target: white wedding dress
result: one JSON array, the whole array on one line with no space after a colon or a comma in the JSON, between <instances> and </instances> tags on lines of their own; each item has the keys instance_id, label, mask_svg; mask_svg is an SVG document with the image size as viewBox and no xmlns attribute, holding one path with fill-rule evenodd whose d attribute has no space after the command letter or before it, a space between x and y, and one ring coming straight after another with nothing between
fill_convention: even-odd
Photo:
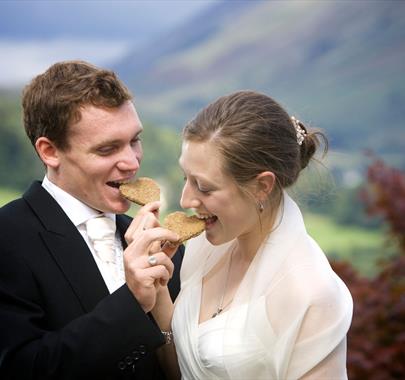
<instances>
[{"instance_id":1,"label":"white wedding dress","mask_svg":"<svg viewBox=\"0 0 405 380\"><path fill-rule=\"evenodd\" d=\"M215 318L199 323L202 278L229 250L234 241L218 246L211 245L203 235L189 241L187 245L181 273L182 288L176 302L172 325L180 368L184 380L216 379L271 380L299 379L311 374L313 379L346 379L346 335L351 322L353 303L348 289L332 270L325 256L316 243L307 235L301 214L295 202L285 193L283 206L278 215L278 226L267 238L257 253L241 283L230 308Z\"/></svg>"}]
</instances>

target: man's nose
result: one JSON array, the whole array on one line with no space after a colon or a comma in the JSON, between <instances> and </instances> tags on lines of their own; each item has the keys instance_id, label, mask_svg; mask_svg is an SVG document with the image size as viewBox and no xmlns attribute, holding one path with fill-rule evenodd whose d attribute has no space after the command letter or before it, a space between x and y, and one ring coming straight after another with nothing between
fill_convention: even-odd
<instances>
[{"instance_id":1,"label":"man's nose","mask_svg":"<svg viewBox=\"0 0 405 380\"><path fill-rule=\"evenodd\" d=\"M125 148L125 149L122 153L122 154L118 163L118 168L123 171L132 171L136 172L139 168L142 157L142 151L131 146L129 146Z\"/></svg>"}]
</instances>

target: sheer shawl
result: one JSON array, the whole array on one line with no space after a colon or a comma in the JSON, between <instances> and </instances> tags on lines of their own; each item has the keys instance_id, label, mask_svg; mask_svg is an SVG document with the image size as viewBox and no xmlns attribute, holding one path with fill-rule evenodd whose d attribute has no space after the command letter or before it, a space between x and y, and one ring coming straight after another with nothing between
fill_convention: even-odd
<instances>
[{"instance_id":1,"label":"sheer shawl","mask_svg":"<svg viewBox=\"0 0 405 380\"><path fill-rule=\"evenodd\" d=\"M306 231L300 210L292 199L285 193L283 204L278 213L276 228L262 244L241 283L230 308L227 312L223 338L218 344L222 345L224 367L230 379L298 379L327 360L335 370L333 378L346 379L346 335L351 322L353 304L351 296L346 286L332 270L323 252ZM228 253L235 240L219 246L212 246L203 235L188 241L181 273L181 291L178 297L172 322L181 370L185 379L207 379L216 378L201 362L198 350L198 324L202 279L223 256Z\"/></svg>"}]
</instances>

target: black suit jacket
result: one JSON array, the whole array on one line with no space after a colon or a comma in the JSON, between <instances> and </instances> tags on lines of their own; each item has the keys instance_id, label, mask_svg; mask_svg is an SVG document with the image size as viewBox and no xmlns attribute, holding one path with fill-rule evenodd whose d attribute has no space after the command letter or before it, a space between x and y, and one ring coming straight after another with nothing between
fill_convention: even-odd
<instances>
[{"instance_id":1,"label":"black suit jacket","mask_svg":"<svg viewBox=\"0 0 405 380\"><path fill-rule=\"evenodd\" d=\"M163 336L151 317L144 312L125 284L110 295L96 264L83 238L54 199L42 187L40 182L34 182L23 197L0 208L0 379L71 379L164 379L154 351L164 343ZM183 254L183 246L173 258L176 269L170 284L172 298L179 292L179 269ZM117 227L122 237L130 221L129 217L117 215Z\"/></svg>"}]
</instances>

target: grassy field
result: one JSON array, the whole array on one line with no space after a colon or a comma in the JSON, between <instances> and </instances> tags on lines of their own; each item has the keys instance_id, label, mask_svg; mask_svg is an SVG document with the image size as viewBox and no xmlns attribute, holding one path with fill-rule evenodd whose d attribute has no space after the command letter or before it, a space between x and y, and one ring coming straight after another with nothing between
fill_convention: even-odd
<instances>
[{"instance_id":1,"label":"grassy field","mask_svg":"<svg viewBox=\"0 0 405 380\"><path fill-rule=\"evenodd\" d=\"M14 190L2 188L0 188L0 207L9 202L21 196L21 193Z\"/></svg>"},{"instance_id":2,"label":"grassy field","mask_svg":"<svg viewBox=\"0 0 405 380\"><path fill-rule=\"evenodd\" d=\"M352 264L363 274L368 276L376 273L377 268L376 263L380 260L388 257L394 254L395 250L395 243L388 241L388 236L384 230L372 230L354 226L345 226L334 223L332 219L324 215L308 214L307 212L304 217L308 232L319 244L330 259L336 259L349 261Z\"/></svg>"},{"instance_id":3,"label":"grassy field","mask_svg":"<svg viewBox=\"0 0 405 380\"><path fill-rule=\"evenodd\" d=\"M370 230L354 226L343 226L335 223L329 216L306 213L304 216L306 225L309 233L319 244L330 259L340 259L350 261L363 275L373 275L376 271L376 262L381 259L393 254L395 248L392 243L389 247L387 241L387 236L384 231L378 230ZM20 196L19 192L7 189L0 189L0 206L1 206ZM130 214L136 213L138 207L134 207L130 210Z\"/></svg>"}]
</instances>

